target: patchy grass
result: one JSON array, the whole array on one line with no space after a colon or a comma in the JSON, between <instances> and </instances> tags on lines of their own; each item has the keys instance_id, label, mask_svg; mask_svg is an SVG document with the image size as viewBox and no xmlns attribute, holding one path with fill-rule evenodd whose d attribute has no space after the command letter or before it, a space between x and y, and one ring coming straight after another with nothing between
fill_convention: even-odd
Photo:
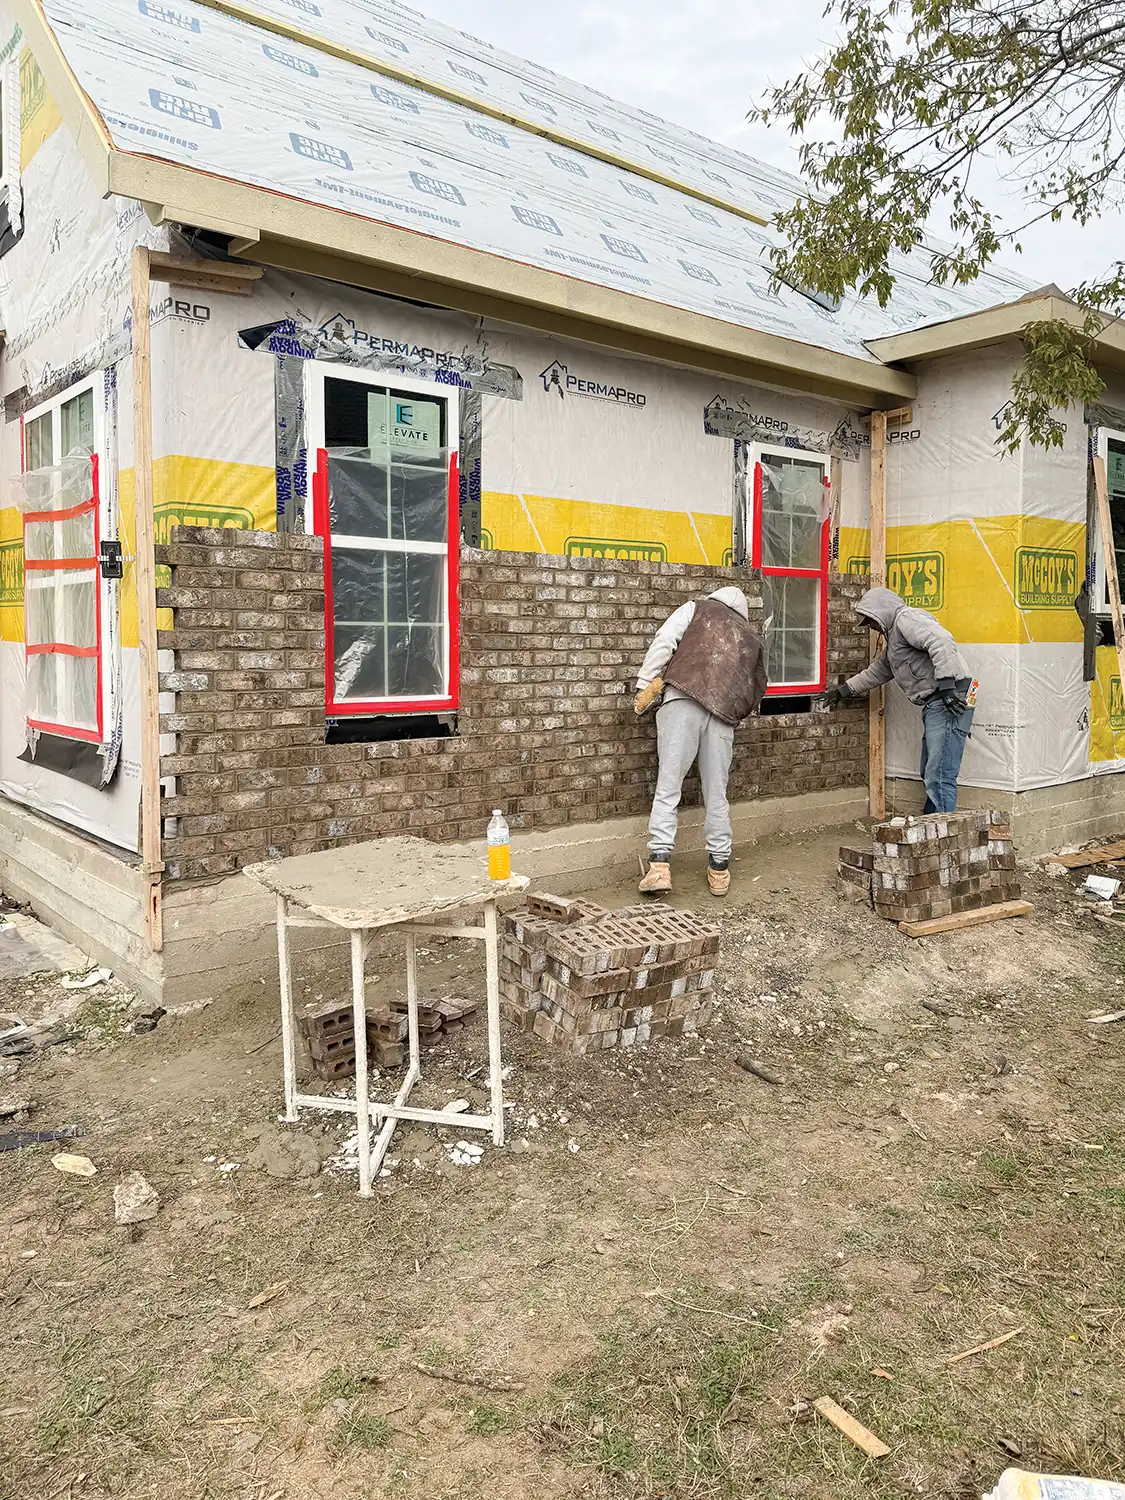
<instances>
[{"instance_id":1,"label":"patchy grass","mask_svg":"<svg viewBox=\"0 0 1125 1500\"><path fill-rule=\"evenodd\" d=\"M371 1452L385 1448L390 1444L393 1435L389 1422L379 1414L360 1410L355 1410L341 1417L329 1440L329 1449L337 1456L345 1455L351 1450Z\"/></svg>"}]
</instances>

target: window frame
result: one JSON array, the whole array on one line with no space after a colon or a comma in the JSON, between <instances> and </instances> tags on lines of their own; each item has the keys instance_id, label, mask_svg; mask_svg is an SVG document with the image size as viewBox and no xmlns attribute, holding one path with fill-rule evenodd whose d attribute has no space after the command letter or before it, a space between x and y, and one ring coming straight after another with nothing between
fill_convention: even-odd
<instances>
[{"instance_id":1,"label":"window frame","mask_svg":"<svg viewBox=\"0 0 1125 1500\"><path fill-rule=\"evenodd\" d=\"M830 517L827 506L820 539L820 563L816 569L763 566L763 458L776 457L795 459L816 464L822 471L824 486L828 490L830 475L830 458L825 454L791 446L751 443L747 445L748 455L747 476L752 487L752 503L744 508L750 532L745 551L752 565L764 577L815 579L819 584L816 618L816 652L817 676L815 681L770 681L765 693L770 697L811 695L825 691L827 680L828 580L830 560Z\"/></svg>"},{"instance_id":2,"label":"window frame","mask_svg":"<svg viewBox=\"0 0 1125 1500\"><path fill-rule=\"evenodd\" d=\"M1102 618L1110 618L1111 610L1108 595L1108 576L1107 563L1102 542L1101 529L1095 518L1093 529L1093 552L1095 569L1092 605L1093 613ZM1112 513L1112 497L1109 487L1109 443L1112 439L1125 447L1125 431L1108 428L1099 428L1097 436L1097 451L1105 466L1107 495L1111 502L1111 517ZM1118 568L1119 578L1123 594L1125 594L1125 579Z\"/></svg>"},{"instance_id":3,"label":"window frame","mask_svg":"<svg viewBox=\"0 0 1125 1500\"><path fill-rule=\"evenodd\" d=\"M87 391L92 394L94 451L91 457L91 499L64 511L23 511L21 515L21 536L24 541L24 628L25 666L33 655L51 654L87 658L93 656L96 662L95 728L31 718L25 711L25 723L38 732L98 745L105 742L106 692L110 665L106 657L114 634L106 628L110 610L109 583L102 575L100 558L102 538L113 535L112 516L107 511L102 480L102 467L107 439L104 371L97 371L25 412L20 421L21 473L28 473L28 427L45 415L51 414L52 454L51 466L58 466L66 455L62 453L61 408ZM37 572L61 571L48 560L28 560L26 553L26 528L28 523L56 523L89 508L93 516L93 554L91 560L66 560L69 564L92 568L95 578L95 620L96 642L94 648L72 648L55 643L46 649L30 645L27 640L29 615L28 602L30 576Z\"/></svg>"},{"instance_id":4,"label":"window frame","mask_svg":"<svg viewBox=\"0 0 1125 1500\"><path fill-rule=\"evenodd\" d=\"M365 369L314 359L306 366L306 393L309 447L316 455L311 484L312 506L306 516L306 529L323 540L325 613L325 710L327 719L455 712L460 706L460 625L459 596L460 504L459 461L459 387L396 373ZM436 695L337 701L335 695L334 605L332 567L333 538L329 525L328 459L326 440L325 388L327 380L347 380L373 388L423 396L446 403L446 446L449 456L446 539L444 543L408 543L389 538L380 546L371 538L349 538L348 546L363 544L360 550L445 555L444 584L445 627L444 662L446 693Z\"/></svg>"}]
</instances>

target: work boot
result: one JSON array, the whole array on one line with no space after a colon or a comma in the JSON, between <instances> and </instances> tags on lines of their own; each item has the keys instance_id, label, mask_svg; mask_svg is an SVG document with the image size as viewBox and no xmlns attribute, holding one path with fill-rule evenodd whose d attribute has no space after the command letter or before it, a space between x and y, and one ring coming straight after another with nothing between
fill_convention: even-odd
<instances>
[{"instance_id":1,"label":"work boot","mask_svg":"<svg viewBox=\"0 0 1125 1500\"><path fill-rule=\"evenodd\" d=\"M730 886L730 874L727 860L719 862L709 858L707 872L708 889L713 897L724 897L728 894Z\"/></svg>"},{"instance_id":2,"label":"work boot","mask_svg":"<svg viewBox=\"0 0 1125 1500\"><path fill-rule=\"evenodd\" d=\"M668 857L660 858L650 858L648 869L641 879L638 888L640 893L651 895L661 895L671 892L672 886L670 863Z\"/></svg>"}]
</instances>

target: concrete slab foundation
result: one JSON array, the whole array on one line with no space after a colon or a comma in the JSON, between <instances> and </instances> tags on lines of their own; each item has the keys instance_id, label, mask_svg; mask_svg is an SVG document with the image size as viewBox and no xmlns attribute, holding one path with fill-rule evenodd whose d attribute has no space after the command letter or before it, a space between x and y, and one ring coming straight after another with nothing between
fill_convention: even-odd
<instances>
[{"instance_id":1,"label":"concrete slab foundation","mask_svg":"<svg viewBox=\"0 0 1125 1500\"><path fill-rule=\"evenodd\" d=\"M271 990L276 984L275 898L240 873L211 882L170 884L164 894L165 947L161 954L149 953L144 934L142 883L137 862L0 797L0 887L13 899L30 902L35 913L92 960L110 966L122 981L148 999L172 1005L264 980ZM1102 837L1125 836L1125 776L1108 776L1017 795L963 788L962 806L988 806L1009 811L1021 859ZM513 867L565 895L630 884L646 846L646 818L639 817L513 835ZM866 816L866 789L851 789L740 803L732 808L737 856L759 841L849 824ZM346 945L330 932L307 928L293 957L316 971L332 968L346 959ZM702 848L702 810L689 808L682 814L677 854L693 861ZM887 790L897 811L916 811L921 805L921 783L895 780Z\"/></svg>"}]
</instances>

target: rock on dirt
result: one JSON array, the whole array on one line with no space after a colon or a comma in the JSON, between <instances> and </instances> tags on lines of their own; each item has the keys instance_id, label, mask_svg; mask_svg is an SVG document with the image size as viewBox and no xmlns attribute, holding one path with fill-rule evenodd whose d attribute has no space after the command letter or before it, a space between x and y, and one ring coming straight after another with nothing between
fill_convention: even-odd
<instances>
[{"instance_id":1,"label":"rock on dirt","mask_svg":"<svg viewBox=\"0 0 1125 1500\"><path fill-rule=\"evenodd\" d=\"M290 1180L314 1177L320 1173L321 1155L318 1140L310 1135L270 1125L261 1131L258 1145L248 1158L248 1165L261 1169L271 1177Z\"/></svg>"},{"instance_id":2,"label":"rock on dirt","mask_svg":"<svg viewBox=\"0 0 1125 1500\"><path fill-rule=\"evenodd\" d=\"M159 1196L140 1172L134 1171L126 1175L114 1188L113 1197L115 1223L122 1225L132 1225L155 1218L160 1206Z\"/></svg>"}]
</instances>

